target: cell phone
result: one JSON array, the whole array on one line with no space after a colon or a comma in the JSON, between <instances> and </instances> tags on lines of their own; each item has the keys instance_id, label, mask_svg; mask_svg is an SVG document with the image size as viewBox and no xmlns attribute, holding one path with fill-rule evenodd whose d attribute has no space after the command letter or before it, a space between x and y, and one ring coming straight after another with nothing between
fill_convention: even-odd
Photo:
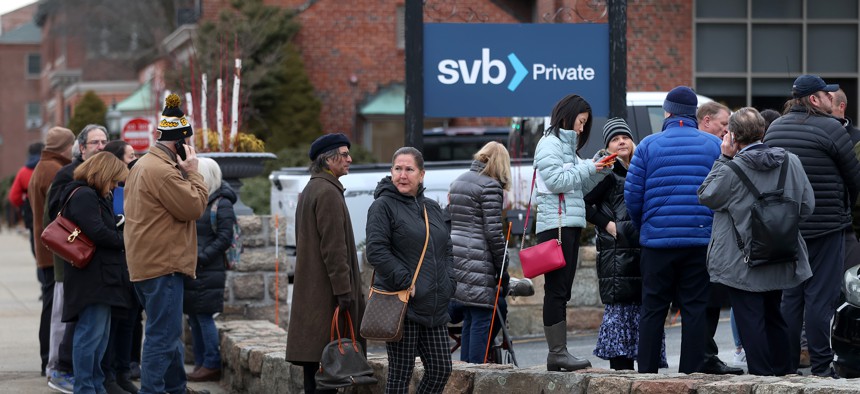
<instances>
[{"instance_id":1,"label":"cell phone","mask_svg":"<svg viewBox=\"0 0 860 394\"><path fill-rule=\"evenodd\" d=\"M178 157L182 159L183 161L187 160L186 152L184 148L184 144L185 146L184 140L180 139L174 143Z\"/></svg>"},{"instance_id":2,"label":"cell phone","mask_svg":"<svg viewBox=\"0 0 860 394\"><path fill-rule=\"evenodd\" d=\"M617 153L613 153L609 155L602 158L599 162L602 163L607 163L613 161L617 157Z\"/></svg>"}]
</instances>

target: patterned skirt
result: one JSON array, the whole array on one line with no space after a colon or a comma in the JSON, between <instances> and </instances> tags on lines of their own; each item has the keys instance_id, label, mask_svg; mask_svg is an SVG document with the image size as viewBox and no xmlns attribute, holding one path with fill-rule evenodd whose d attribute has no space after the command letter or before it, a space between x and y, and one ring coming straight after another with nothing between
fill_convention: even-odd
<instances>
[{"instance_id":1,"label":"patterned skirt","mask_svg":"<svg viewBox=\"0 0 860 394\"><path fill-rule=\"evenodd\" d=\"M636 304L617 303L605 305L603 319L599 331L597 343L593 354L599 358L608 360L617 357L624 357L636 359L638 354L639 321L640 311L640 305ZM667 368L665 344L665 334L664 332L661 349L661 368Z\"/></svg>"}]
</instances>

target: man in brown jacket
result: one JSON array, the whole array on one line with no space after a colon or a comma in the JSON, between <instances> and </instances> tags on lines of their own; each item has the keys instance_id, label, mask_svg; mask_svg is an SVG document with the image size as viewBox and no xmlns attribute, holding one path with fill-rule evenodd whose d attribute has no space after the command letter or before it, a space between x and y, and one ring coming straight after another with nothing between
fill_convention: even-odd
<instances>
[{"instance_id":1,"label":"man in brown jacket","mask_svg":"<svg viewBox=\"0 0 860 394\"><path fill-rule=\"evenodd\" d=\"M126 222L124 236L129 273L139 299L146 313L145 339L141 360L141 394L193 392L186 385L183 354L184 350L181 338L183 309L184 276L195 277L197 255L196 220L201 217L207 205L208 189L198 169L198 161L194 149L183 142L193 134L190 125L179 107L180 99L176 94L170 94L158 125L160 133L158 140L130 171L124 190Z\"/></svg>"},{"instance_id":2,"label":"man in brown jacket","mask_svg":"<svg viewBox=\"0 0 860 394\"><path fill-rule=\"evenodd\" d=\"M45 140L45 148L42 152L40 160L34 169L28 186L29 200L34 217L33 230L35 245L34 243L38 278L41 284L42 296L42 309L39 332L42 377L46 374L45 370L49 356L51 312L53 304L54 276L53 267L53 254L41 242L40 238L44 228L43 219L46 195L49 187L55 175L59 169L71 161L73 144L75 139L74 135L68 128L54 127L48 130Z\"/></svg>"},{"instance_id":3,"label":"man in brown jacket","mask_svg":"<svg viewBox=\"0 0 860 394\"><path fill-rule=\"evenodd\" d=\"M330 340L329 328L336 306L350 313L356 334L359 330L365 303L362 290L354 237L349 213L343 195L345 189L338 179L348 173L351 158L349 153L350 143L345 134L326 134L314 141L309 152L311 177L300 198L296 212L297 251L293 294L285 360L304 367L304 388L306 393L327 393L336 391L316 390L314 375L318 369L323 348ZM348 333L350 329L343 327L341 333ZM366 349L364 340L356 337Z\"/></svg>"}]
</instances>

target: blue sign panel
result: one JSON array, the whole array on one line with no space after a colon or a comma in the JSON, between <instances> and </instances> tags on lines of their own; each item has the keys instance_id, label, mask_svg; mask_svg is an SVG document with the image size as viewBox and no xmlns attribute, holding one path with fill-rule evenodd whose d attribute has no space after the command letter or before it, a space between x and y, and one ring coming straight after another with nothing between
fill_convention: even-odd
<instances>
[{"instance_id":1,"label":"blue sign panel","mask_svg":"<svg viewBox=\"0 0 860 394\"><path fill-rule=\"evenodd\" d=\"M547 116L558 101L565 96L573 93L581 95L591 104L594 116L607 116L609 111L609 33L607 24L440 24L425 24L424 63L425 117L468 117Z\"/></svg>"}]
</instances>

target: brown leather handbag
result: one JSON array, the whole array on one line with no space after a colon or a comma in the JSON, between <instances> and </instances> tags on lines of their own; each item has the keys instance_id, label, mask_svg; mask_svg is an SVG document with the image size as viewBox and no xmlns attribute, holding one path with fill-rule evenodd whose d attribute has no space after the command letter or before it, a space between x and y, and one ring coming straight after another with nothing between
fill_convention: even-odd
<instances>
[{"instance_id":1,"label":"brown leather handbag","mask_svg":"<svg viewBox=\"0 0 860 394\"><path fill-rule=\"evenodd\" d=\"M91 260L94 254L95 246L91 240L85 235L75 223L62 215L63 210L75 193L80 187L73 190L61 208L57 216L43 231L40 237L43 245L52 252L75 267L81 269L85 268Z\"/></svg>"},{"instance_id":2,"label":"brown leather handbag","mask_svg":"<svg viewBox=\"0 0 860 394\"><path fill-rule=\"evenodd\" d=\"M403 333L404 322L410 295L415 286L416 281L424 259L429 240L429 222L425 205L424 210L425 227L426 233L424 246L415 272L410 287L399 291L384 291L371 286L360 328L360 335L366 339L390 342L397 342L401 340Z\"/></svg>"}]
</instances>

